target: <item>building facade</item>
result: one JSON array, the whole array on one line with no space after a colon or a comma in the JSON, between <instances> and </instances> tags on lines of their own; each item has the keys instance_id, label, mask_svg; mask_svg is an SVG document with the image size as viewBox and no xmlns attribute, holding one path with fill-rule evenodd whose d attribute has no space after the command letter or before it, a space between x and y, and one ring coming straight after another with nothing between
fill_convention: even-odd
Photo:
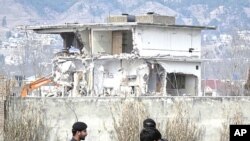
<instances>
[{"instance_id":1,"label":"building facade","mask_svg":"<svg viewBox=\"0 0 250 141\"><path fill-rule=\"evenodd\" d=\"M86 24L70 23L63 25L29 26L29 29L41 34L59 34L63 40L63 51L57 54L53 61L53 81L62 86L62 95L80 96L84 95L89 96L139 96L143 95L162 96L180 96L187 95L196 96L201 94L201 31L205 29L216 29L213 27L180 25L175 25L175 17L164 16L151 13L146 15L138 16L127 15L113 16L108 17L107 23L94 23ZM73 50L74 47L78 50Z\"/></svg>"}]
</instances>

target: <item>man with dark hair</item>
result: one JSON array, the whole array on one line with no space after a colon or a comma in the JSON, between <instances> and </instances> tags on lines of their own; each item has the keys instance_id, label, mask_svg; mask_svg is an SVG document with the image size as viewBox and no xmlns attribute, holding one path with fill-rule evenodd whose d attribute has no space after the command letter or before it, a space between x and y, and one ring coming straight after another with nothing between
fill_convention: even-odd
<instances>
[{"instance_id":1,"label":"man with dark hair","mask_svg":"<svg viewBox=\"0 0 250 141\"><path fill-rule=\"evenodd\" d=\"M162 141L161 137L161 133L155 128L145 128L141 131L140 136L140 141Z\"/></svg>"},{"instance_id":2,"label":"man with dark hair","mask_svg":"<svg viewBox=\"0 0 250 141\"><path fill-rule=\"evenodd\" d=\"M156 123L153 119L149 118L148 118L144 120L143 123L143 129L140 134L140 140L143 141L168 141L163 139L162 140L162 136L158 129L156 127Z\"/></svg>"},{"instance_id":3,"label":"man with dark hair","mask_svg":"<svg viewBox=\"0 0 250 141\"><path fill-rule=\"evenodd\" d=\"M156 128L156 124L154 120L150 118L148 118L144 120L143 123L143 127L146 128L150 127L155 128Z\"/></svg>"},{"instance_id":4,"label":"man with dark hair","mask_svg":"<svg viewBox=\"0 0 250 141\"><path fill-rule=\"evenodd\" d=\"M71 140L72 141L78 141L85 140L85 138L87 135L87 125L83 122L75 122L72 127L72 132L73 136Z\"/></svg>"}]
</instances>

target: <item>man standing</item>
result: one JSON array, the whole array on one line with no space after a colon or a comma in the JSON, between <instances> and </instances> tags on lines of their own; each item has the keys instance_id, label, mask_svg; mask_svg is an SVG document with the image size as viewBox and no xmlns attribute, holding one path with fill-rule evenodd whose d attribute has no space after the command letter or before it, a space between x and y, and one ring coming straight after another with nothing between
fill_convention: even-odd
<instances>
[{"instance_id":1,"label":"man standing","mask_svg":"<svg viewBox=\"0 0 250 141\"><path fill-rule=\"evenodd\" d=\"M162 140L162 136L158 129L156 127L156 123L153 119L149 118L148 118L144 120L143 123L143 128L140 134L140 141L168 141L163 139Z\"/></svg>"},{"instance_id":2,"label":"man standing","mask_svg":"<svg viewBox=\"0 0 250 141\"><path fill-rule=\"evenodd\" d=\"M140 141L163 141L163 139L161 139L161 133L155 128L146 128L142 129L142 130L140 134Z\"/></svg>"},{"instance_id":3,"label":"man standing","mask_svg":"<svg viewBox=\"0 0 250 141\"><path fill-rule=\"evenodd\" d=\"M75 122L72 127L72 132L73 136L71 140L72 141L78 141L85 140L85 138L87 135L87 125L83 122Z\"/></svg>"}]
</instances>

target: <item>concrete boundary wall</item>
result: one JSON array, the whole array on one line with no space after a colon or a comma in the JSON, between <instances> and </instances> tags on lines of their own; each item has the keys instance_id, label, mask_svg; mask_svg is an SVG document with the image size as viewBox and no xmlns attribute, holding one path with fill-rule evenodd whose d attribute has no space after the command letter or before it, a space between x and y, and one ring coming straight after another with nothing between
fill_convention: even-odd
<instances>
[{"instance_id":1,"label":"concrete boundary wall","mask_svg":"<svg viewBox=\"0 0 250 141\"><path fill-rule=\"evenodd\" d=\"M232 113L242 112L245 124L250 124L250 113L249 109L250 105L250 97L150 97L120 98L112 97L98 98L94 97L74 98L27 98L23 99L11 97L7 99L8 108L10 113L16 114L20 113L21 114L26 107L40 109L44 118L44 120L50 129L51 137L51 141L56 139L68 141L71 136L71 125L77 120L86 122L88 125L88 136L85 141L111 141L116 139L111 139L111 134L114 128L110 108L115 107L119 109L126 101L138 102L142 102L145 106L149 113L151 118L155 119L163 127L165 119L171 117L174 111L173 105L180 101L185 103L190 107L189 111L192 119L200 125L205 127L206 132L204 136L204 141L220 141L220 129L222 128L222 124L227 118L225 115L225 111L229 111ZM112 113L116 116L117 113Z\"/></svg>"},{"instance_id":2,"label":"concrete boundary wall","mask_svg":"<svg viewBox=\"0 0 250 141\"><path fill-rule=\"evenodd\" d=\"M5 112L5 108L4 104L5 106L4 102L5 102L3 98L1 99L0 100L0 141L3 141L3 134L4 124Z\"/></svg>"}]
</instances>

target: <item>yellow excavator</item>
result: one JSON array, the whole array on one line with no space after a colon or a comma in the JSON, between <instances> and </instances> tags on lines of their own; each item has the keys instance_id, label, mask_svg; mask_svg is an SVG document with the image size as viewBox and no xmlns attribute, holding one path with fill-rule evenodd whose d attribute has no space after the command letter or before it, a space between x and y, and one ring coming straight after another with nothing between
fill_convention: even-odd
<instances>
[{"instance_id":1,"label":"yellow excavator","mask_svg":"<svg viewBox=\"0 0 250 141\"><path fill-rule=\"evenodd\" d=\"M36 89L42 86L43 85L47 84L51 82L52 82L52 78L50 77L43 77L41 78L36 80L30 83L26 84L22 87L21 93L21 97L27 97L28 93L35 89Z\"/></svg>"}]
</instances>

